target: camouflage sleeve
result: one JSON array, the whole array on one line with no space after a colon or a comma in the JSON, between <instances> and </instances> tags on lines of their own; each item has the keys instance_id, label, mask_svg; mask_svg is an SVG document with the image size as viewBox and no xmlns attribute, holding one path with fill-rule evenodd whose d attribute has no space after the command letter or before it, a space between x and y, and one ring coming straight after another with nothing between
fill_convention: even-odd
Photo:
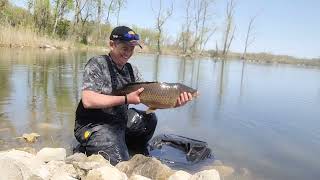
<instances>
[{"instance_id":1,"label":"camouflage sleeve","mask_svg":"<svg viewBox=\"0 0 320 180\"><path fill-rule=\"evenodd\" d=\"M103 73L101 68L96 59L93 58L89 60L85 67L83 75L83 79L82 90L91 90L96 92L100 92L102 91L103 83Z\"/></svg>"},{"instance_id":2,"label":"camouflage sleeve","mask_svg":"<svg viewBox=\"0 0 320 180\"><path fill-rule=\"evenodd\" d=\"M143 82L144 81L141 74L136 66L132 65L134 75L135 79L135 82Z\"/></svg>"}]
</instances>

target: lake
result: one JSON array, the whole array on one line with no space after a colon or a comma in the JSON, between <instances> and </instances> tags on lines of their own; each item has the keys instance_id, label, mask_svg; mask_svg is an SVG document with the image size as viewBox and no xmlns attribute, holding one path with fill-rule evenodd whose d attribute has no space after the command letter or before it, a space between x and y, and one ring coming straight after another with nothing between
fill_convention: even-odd
<instances>
[{"instance_id":1,"label":"lake","mask_svg":"<svg viewBox=\"0 0 320 180\"><path fill-rule=\"evenodd\" d=\"M224 165L233 167L236 174L246 173L250 175L248 179L318 179L320 175L320 161L318 157L320 149L320 69L276 64L255 64L236 60L224 61L206 58L196 59L185 59L173 56L160 56L141 54L137 54L129 61L140 68L141 73L146 81L180 82L199 90L200 96L193 101L182 107L174 109L157 110L158 124L155 134L168 133L180 135L208 142L216 160L220 160ZM75 111L77 104L81 98L80 91L84 66L91 56L103 54L99 52L67 51L31 49L12 49L0 48L0 150L28 146L38 149L45 146L66 148L69 153L75 140L73 134ZM35 132L41 135L37 143L33 144L26 144L18 138L21 134ZM146 109L144 105L139 105L135 108Z\"/></svg>"}]
</instances>

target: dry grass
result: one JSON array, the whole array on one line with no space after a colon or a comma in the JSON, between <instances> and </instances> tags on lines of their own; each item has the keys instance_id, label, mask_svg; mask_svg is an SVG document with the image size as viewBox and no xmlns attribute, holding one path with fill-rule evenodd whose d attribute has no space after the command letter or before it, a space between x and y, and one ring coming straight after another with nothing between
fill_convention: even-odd
<instances>
[{"instance_id":1,"label":"dry grass","mask_svg":"<svg viewBox=\"0 0 320 180\"><path fill-rule=\"evenodd\" d=\"M39 35L29 28L21 27L23 28L7 26L0 25L1 26L0 31L0 46L9 47L42 47L45 45L50 47L59 48L70 48L74 47L74 43L70 41L63 41L54 39L44 36Z\"/></svg>"}]
</instances>

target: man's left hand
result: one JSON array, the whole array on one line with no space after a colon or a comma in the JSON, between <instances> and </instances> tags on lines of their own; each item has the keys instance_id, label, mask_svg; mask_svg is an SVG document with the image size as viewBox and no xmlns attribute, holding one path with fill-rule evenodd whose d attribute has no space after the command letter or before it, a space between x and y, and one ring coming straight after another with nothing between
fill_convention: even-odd
<instances>
[{"instance_id":1,"label":"man's left hand","mask_svg":"<svg viewBox=\"0 0 320 180\"><path fill-rule=\"evenodd\" d=\"M187 102L192 100L192 96L191 93L183 92L183 94L182 92L177 100L176 107L182 106L186 104Z\"/></svg>"}]
</instances>

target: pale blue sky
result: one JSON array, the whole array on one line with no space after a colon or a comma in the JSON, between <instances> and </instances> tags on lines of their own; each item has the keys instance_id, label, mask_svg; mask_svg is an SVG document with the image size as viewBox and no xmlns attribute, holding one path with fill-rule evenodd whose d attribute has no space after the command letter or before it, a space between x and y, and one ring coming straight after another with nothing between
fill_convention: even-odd
<instances>
[{"instance_id":1,"label":"pale blue sky","mask_svg":"<svg viewBox=\"0 0 320 180\"><path fill-rule=\"evenodd\" d=\"M244 47L244 40L250 18L257 14L259 14L254 25L255 39L254 43L249 47L248 51L255 52L266 52L276 54L290 55L300 57L316 58L320 57L320 45L316 44L320 42L320 1L316 0L237 0L235 10L235 22L237 27L235 40L231 48L232 51L242 52ZM155 14L151 9L151 1L147 0L129 0L126 9L120 14L121 22L128 25L133 24L145 27L154 27L155 21ZM183 0L174 0L174 6L175 10L173 16L164 27L165 31L174 37L181 28L181 22L184 18L185 5ZM214 6L209 10L215 14L214 20L220 29L220 32L213 36L208 44L208 48L215 48L215 42L222 43L222 38L221 34L223 25L225 6L226 8L226 0L216 0ZM170 0L163 0L167 5ZM157 1L153 0L154 7Z\"/></svg>"},{"instance_id":2,"label":"pale blue sky","mask_svg":"<svg viewBox=\"0 0 320 180\"><path fill-rule=\"evenodd\" d=\"M276 54L289 55L299 57L316 58L320 58L320 45L316 44L320 41L320 1L316 0L236 0L235 15L235 21L237 28L235 36L235 40L231 47L231 51L242 52L244 47L244 40L250 18L257 14L259 14L254 25L255 41L248 49L249 52L264 52ZM158 0L127 0L126 8L120 12L120 24L129 25L135 24L142 27L155 28L155 12L152 12L151 5L157 10ZM164 31L171 36L175 38L177 34L181 29L181 24L184 19L185 5L185 0L174 0L174 11L173 15L164 26ZM221 44L222 40L221 32L223 27L224 13L226 6L226 0L216 0L214 5L210 9L210 13L214 13L214 23L218 26L219 30L208 42L207 48L214 48L216 41ZM163 0L163 6L168 7L170 0ZM115 17L111 20L115 25Z\"/></svg>"}]
</instances>

